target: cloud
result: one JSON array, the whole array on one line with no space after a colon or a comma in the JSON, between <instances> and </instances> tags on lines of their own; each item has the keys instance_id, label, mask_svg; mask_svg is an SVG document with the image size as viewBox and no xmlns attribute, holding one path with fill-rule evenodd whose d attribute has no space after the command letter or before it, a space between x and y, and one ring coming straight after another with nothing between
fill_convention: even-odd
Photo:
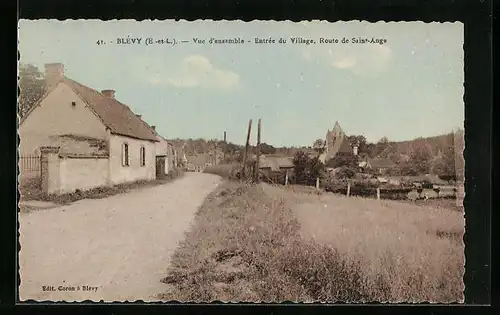
<instances>
[{"instance_id":1,"label":"cloud","mask_svg":"<svg viewBox=\"0 0 500 315\"><path fill-rule=\"evenodd\" d=\"M217 68L211 63L209 59L201 55L191 55L183 59L179 67L174 70L173 74L169 76L163 81L159 75L150 78L149 82L156 85L164 83L176 87L184 88L205 87L224 89L230 89L236 87L240 81L240 77L237 73L227 70Z\"/></svg>"},{"instance_id":2,"label":"cloud","mask_svg":"<svg viewBox=\"0 0 500 315\"><path fill-rule=\"evenodd\" d=\"M354 67L357 63L356 59L352 57L347 57L338 61L334 61L333 64L334 67L342 69L346 69Z\"/></svg>"},{"instance_id":3,"label":"cloud","mask_svg":"<svg viewBox=\"0 0 500 315\"><path fill-rule=\"evenodd\" d=\"M301 56L307 62L315 62L329 65L336 69L340 69L351 72L356 75L361 76L375 76L389 69L392 59L392 51L389 44L363 43L341 43L342 38L350 39L356 37L371 38L373 33L371 29L372 25L356 23L350 25L342 30L332 28L330 23L316 22L307 22L299 24L296 36L302 36L306 38L316 39L316 45L299 46ZM319 38L336 39L340 42L335 44L321 44L318 42ZM344 29L350 29L347 33Z\"/></svg>"}]
</instances>

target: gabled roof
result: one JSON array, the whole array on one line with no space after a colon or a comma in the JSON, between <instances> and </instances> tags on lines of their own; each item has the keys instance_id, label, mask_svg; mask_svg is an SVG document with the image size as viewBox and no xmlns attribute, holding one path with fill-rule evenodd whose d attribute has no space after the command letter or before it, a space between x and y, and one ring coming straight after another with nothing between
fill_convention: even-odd
<instances>
[{"instance_id":1,"label":"gabled roof","mask_svg":"<svg viewBox=\"0 0 500 315\"><path fill-rule=\"evenodd\" d=\"M126 105L113 98L104 95L98 91L66 77L63 78L59 83L63 83L70 87L90 108L100 119L104 125L110 129L111 133L143 140L158 141L155 132L140 118ZM58 84L55 84L50 92L49 90L40 101L23 117L23 121L30 115L33 109L38 106L41 102Z\"/></svg>"},{"instance_id":2,"label":"gabled roof","mask_svg":"<svg viewBox=\"0 0 500 315\"><path fill-rule=\"evenodd\" d=\"M290 168L294 167L293 160L293 158L287 157L272 157L266 156L261 158L259 162L259 168L269 168L272 170L277 171L281 168Z\"/></svg>"},{"instance_id":3,"label":"gabled roof","mask_svg":"<svg viewBox=\"0 0 500 315\"><path fill-rule=\"evenodd\" d=\"M90 106L95 113L99 116L106 127L110 129L112 133L116 134L144 140L157 141L156 135L146 123L141 119L126 105L113 98L108 97L97 91L66 77L62 81L73 89L82 99L86 104Z\"/></svg>"}]
</instances>

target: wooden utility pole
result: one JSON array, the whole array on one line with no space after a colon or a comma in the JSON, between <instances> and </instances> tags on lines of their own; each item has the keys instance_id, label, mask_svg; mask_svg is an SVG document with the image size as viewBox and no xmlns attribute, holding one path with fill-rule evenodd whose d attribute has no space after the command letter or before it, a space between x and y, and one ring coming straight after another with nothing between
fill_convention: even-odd
<instances>
[{"instance_id":1,"label":"wooden utility pole","mask_svg":"<svg viewBox=\"0 0 500 315\"><path fill-rule=\"evenodd\" d=\"M261 131L261 120L259 117L258 122L257 142L256 153L256 161L255 166L254 173L255 179L254 177L255 182L259 183L260 160L260 151Z\"/></svg>"},{"instance_id":2,"label":"wooden utility pole","mask_svg":"<svg viewBox=\"0 0 500 315\"><path fill-rule=\"evenodd\" d=\"M246 142L243 159L242 177L243 179L246 175L246 170L248 157L249 145L251 130L252 123L252 119L249 120L247 135Z\"/></svg>"},{"instance_id":3,"label":"wooden utility pole","mask_svg":"<svg viewBox=\"0 0 500 315\"><path fill-rule=\"evenodd\" d=\"M227 148L226 135L226 131L224 131L223 144L223 164L227 163L226 162L226 152Z\"/></svg>"}]
</instances>

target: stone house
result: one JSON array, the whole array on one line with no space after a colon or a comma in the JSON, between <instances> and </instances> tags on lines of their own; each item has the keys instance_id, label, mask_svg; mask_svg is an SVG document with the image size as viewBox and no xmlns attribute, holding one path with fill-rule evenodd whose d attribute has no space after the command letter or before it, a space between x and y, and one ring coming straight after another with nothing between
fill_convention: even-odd
<instances>
[{"instance_id":1,"label":"stone house","mask_svg":"<svg viewBox=\"0 0 500 315\"><path fill-rule=\"evenodd\" d=\"M98 91L64 76L64 65L60 63L45 64L47 92L20 121L19 130L20 144L19 149L21 155L26 154L39 153L41 147L49 146L58 148L59 157L78 159L78 164L75 160L65 166L78 167L82 169L64 173L56 182L60 186L53 189L59 192L78 189L78 182L87 182L86 187L110 185L141 180L151 180L155 178L155 163L157 136L150 126L146 123L127 106L116 99L114 90L106 90ZM92 143L101 143L98 155L92 150L81 150L86 146L81 143L89 143L90 138ZM101 172L97 174L91 170L97 156L107 159L99 162ZM71 138L73 144L69 147L60 143L61 138ZM74 183L66 187L68 182ZM66 152L59 152L63 148Z\"/></svg>"}]
</instances>

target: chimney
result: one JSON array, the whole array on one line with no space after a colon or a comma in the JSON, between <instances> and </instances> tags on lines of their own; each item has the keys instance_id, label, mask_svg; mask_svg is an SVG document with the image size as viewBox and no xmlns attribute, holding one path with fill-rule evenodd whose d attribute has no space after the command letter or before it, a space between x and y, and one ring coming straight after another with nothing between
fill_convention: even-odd
<instances>
[{"instance_id":1,"label":"chimney","mask_svg":"<svg viewBox=\"0 0 500 315\"><path fill-rule=\"evenodd\" d=\"M111 98L115 98L115 90L109 89L105 90L102 90L101 93L106 96Z\"/></svg>"},{"instance_id":2,"label":"chimney","mask_svg":"<svg viewBox=\"0 0 500 315\"><path fill-rule=\"evenodd\" d=\"M64 78L64 64L60 63L47 63L49 64L45 64L45 78L48 89L53 87Z\"/></svg>"},{"instance_id":3,"label":"chimney","mask_svg":"<svg viewBox=\"0 0 500 315\"><path fill-rule=\"evenodd\" d=\"M152 128L152 129L156 131L156 126L154 125L150 127Z\"/></svg>"}]
</instances>

